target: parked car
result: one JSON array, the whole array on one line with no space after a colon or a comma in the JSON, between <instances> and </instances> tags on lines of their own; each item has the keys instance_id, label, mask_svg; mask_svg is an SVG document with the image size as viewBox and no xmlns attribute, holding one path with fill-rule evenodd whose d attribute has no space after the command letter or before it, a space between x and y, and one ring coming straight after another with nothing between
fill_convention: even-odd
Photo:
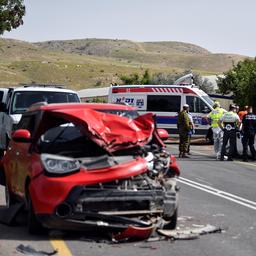
<instances>
[{"instance_id":1,"label":"parked car","mask_svg":"<svg viewBox=\"0 0 256 256\"><path fill-rule=\"evenodd\" d=\"M61 85L34 84L28 84L23 86L8 88L0 88L0 102L5 103L6 112L12 119L14 127L15 128L17 124L20 120L22 115L29 107L35 103L40 102L47 102L48 104L53 103L63 103L80 102L78 95L75 91L63 88Z\"/></svg>"},{"instance_id":2,"label":"parked car","mask_svg":"<svg viewBox=\"0 0 256 256\"><path fill-rule=\"evenodd\" d=\"M17 127L13 134L6 153L1 162L0 175L0 183L5 186L6 201L8 208L18 200L24 203L25 208L28 212L28 228L30 233L37 233L47 228L75 230L96 229L110 229L116 232L124 231L132 225L141 228L151 226L161 219L166 227L172 229L176 227L177 220L178 200L176 181L175 177L180 173L170 168L172 160L156 129L153 115L149 113L132 119L114 114L107 113L106 108L112 107L104 105L93 107L86 104L57 104L41 105L37 104L24 113Z\"/></svg>"}]
</instances>

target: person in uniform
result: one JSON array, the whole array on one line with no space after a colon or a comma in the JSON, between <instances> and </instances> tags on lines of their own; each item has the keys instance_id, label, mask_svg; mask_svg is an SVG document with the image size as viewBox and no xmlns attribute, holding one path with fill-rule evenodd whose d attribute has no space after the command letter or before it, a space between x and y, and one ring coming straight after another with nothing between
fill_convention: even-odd
<instances>
[{"instance_id":1,"label":"person in uniform","mask_svg":"<svg viewBox=\"0 0 256 256\"><path fill-rule=\"evenodd\" d=\"M246 106L242 109L244 110L239 111L238 114L239 117L242 122L244 116L248 113L248 108L250 107Z\"/></svg>"},{"instance_id":2,"label":"person in uniform","mask_svg":"<svg viewBox=\"0 0 256 256\"><path fill-rule=\"evenodd\" d=\"M189 105L185 104L183 107L182 111L180 112L178 116L177 125L179 136L179 157L186 158L188 158L187 154L188 148L189 136L189 132L191 128L190 123L189 114L188 116Z\"/></svg>"},{"instance_id":3,"label":"person in uniform","mask_svg":"<svg viewBox=\"0 0 256 256\"><path fill-rule=\"evenodd\" d=\"M252 158L254 161L256 158L256 153L254 145L256 129L256 116L254 113L253 115L253 110L251 106L249 107L248 108L248 113L244 115L243 120L242 118L242 123L243 141L242 139L243 145L243 161L248 161L248 144L250 149Z\"/></svg>"},{"instance_id":4,"label":"person in uniform","mask_svg":"<svg viewBox=\"0 0 256 256\"><path fill-rule=\"evenodd\" d=\"M221 128L219 127L218 123L220 119L226 111L226 110L220 107L220 103L219 102L215 102L213 106L213 110L211 111L207 117L207 121L211 124L211 128L213 133L214 149L216 156L217 160L219 160L221 156L222 143L223 139L223 132Z\"/></svg>"},{"instance_id":5,"label":"person in uniform","mask_svg":"<svg viewBox=\"0 0 256 256\"><path fill-rule=\"evenodd\" d=\"M224 156L226 153L226 147L228 142L229 142L229 146L228 161L233 161L233 157L235 149L236 143L236 133L239 127L241 122L239 117L236 112L236 106L234 105L230 105L229 111L223 114L221 118L219 119L218 123L219 127L223 130L223 141L220 160L222 161L224 160Z\"/></svg>"}]
</instances>

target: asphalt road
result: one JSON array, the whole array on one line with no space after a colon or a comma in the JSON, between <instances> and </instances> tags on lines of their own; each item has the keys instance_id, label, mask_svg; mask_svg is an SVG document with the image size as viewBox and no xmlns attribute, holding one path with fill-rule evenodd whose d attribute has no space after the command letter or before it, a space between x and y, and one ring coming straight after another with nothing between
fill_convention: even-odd
<instances>
[{"instance_id":1,"label":"asphalt road","mask_svg":"<svg viewBox=\"0 0 256 256\"><path fill-rule=\"evenodd\" d=\"M170 255L183 256L187 255L206 256L220 255L231 256L256 256L256 162L245 163L240 161L229 162L225 162L216 161L212 152L212 146L192 146L192 155L190 159L178 159L179 164L182 172L179 182L180 189L179 227L188 226L198 227L202 225L210 224L224 229L222 233L208 234L194 240L161 241L148 243L144 242L131 243L112 245L114 244L98 243L87 239L85 234L77 234L52 232L49 236L36 237L28 235L25 226L11 227L0 225L0 255L23 255L16 251L16 247L21 244L25 245L29 245L37 250L42 250L50 253L54 248L58 248L59 252L58 255L73 255L77 256L84 255L119 255ZM169 144L168 149L177 156L177 145ZM3 202L3 191L1 188L0 193L0 202ZM53 236L57 237L55 241Z\"/></svg>"}]
</instances>

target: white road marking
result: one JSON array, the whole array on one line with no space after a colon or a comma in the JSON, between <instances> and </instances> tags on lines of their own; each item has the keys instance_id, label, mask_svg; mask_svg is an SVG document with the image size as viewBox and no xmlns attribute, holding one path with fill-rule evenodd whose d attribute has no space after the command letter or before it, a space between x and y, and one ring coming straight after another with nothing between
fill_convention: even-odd
<instances>
[{"instance_id":1,"label":"white road marking","mask_svg":"<svg viewBox=\"0 0 256 256\"><path fill-rule=\"evenodd\" d=\"M199 178L196 177L194 178L200 182L207 184L207 185L212 186L213 184L206 181L206 180Z\"/></svg>"},{"instance_id":2,"label":"white road marking","mask_svg":"<svg viewBox=\"0 0 256 256\"><path fill-rule=\"evenodd\" d=\"M203 191L214 195L228 200L251 209L256 210L256 203L255 201L251 201L249 200L230 193L214 188L188 179L180 177L178 180L181 183L185 184L189 186Z\"/></svg>"}]
</instances>

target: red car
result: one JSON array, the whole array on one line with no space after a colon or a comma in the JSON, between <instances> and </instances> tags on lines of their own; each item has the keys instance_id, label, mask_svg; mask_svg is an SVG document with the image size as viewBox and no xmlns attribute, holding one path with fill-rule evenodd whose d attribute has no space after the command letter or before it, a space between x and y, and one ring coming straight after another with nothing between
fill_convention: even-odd
<instances>
[{"instance_id":1,"label":"red car","mask_svg":"<svg viewBox=\"0 0 256 256\"><path fill-rule=\"evenodd\" d=\"M177 214L178 202L175 176L179 174L179 170L167 151L156 129L153 114L128 116L128 112L135 111L129 107L106 104L51 104L49 105L34 105L24 114L9 144L8 149L1 162L0 177L0 183L5 186L7 206L11 205L17 200L24 202L25 207L28 212L28 228L31 233L39 233L45 228L69 229L82 230L93 228L108 229L119 231L127 230L131 225L138 227L150 227L160 217L164 220L167 228L175 228L177 220ZM126 117L118 115L115 110L127 112Z\"/></svg>"}]
</instances>

